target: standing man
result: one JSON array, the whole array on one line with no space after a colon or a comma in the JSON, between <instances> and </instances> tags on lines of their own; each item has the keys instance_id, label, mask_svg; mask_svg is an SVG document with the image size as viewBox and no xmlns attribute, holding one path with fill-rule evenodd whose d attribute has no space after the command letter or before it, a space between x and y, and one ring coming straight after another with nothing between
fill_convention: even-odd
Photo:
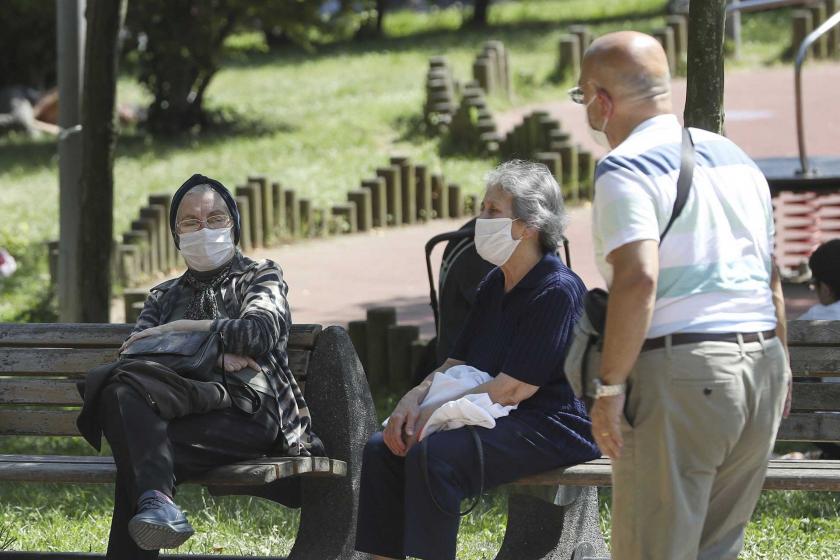
<instances>
[{"instance_id":1,"label":"standing man","mask_svg":"<svg viewBox=\"0 0 840 560\"><path fill-rule=\"evenodd\" d=\"M600 37L586 50L578 87L569 92L573 100L585 106L594 139L612 151L597 164L593 224L596 259L610 289L606 328L600 372L602 387L591 411L594 436L601 450L613 459L612 549L614 559L676 560L701 559L736 559L742 546L744 531L758 498L785 403L788 381L784 308L780 280L773 264L772 205L766 180L742 150L722 136L698 129L690 130L696 150L693 181L685 207L660 245L660 237L673 211L680 165L682 128L671 108L669 69L665 53L654 37L634 32L619 32Z\"/></svg>"}]
</instances>

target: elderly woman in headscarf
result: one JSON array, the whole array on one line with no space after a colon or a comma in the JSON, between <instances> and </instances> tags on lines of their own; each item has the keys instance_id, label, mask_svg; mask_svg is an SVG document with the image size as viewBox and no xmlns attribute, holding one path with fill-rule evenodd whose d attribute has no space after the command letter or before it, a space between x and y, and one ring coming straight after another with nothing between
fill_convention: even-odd
<instances>
[{"instance_id":1,"label":"elderly woman in headscarf","mask_svg":"<svg viewBox=\"0 0 840 560\"><path fill-rule=\"evenodd\" d=\"M173 499L176 484L206 472L213 467L272 454L295 456L324 454L321 443L312 432L307 406L289 368L286 349L291 320L281 267L269 260L254 261L239 253L240 221L235 200L221 182L196 174L180 187L172 199L170 222L173 237L188 268L184 274L152 288L125 348L146 336L185 331L217 331L225 340L224 370L259 399L244 413L235 406L236 396L226 394L223 383L208 383L212 403L204 403L198 413L167 420L162 418L153 399L126 383L110 381L101 391L98 401L98 422L111 446L118 471L113 515L107 558L157 558L158 549L178 547L195 532Z\"/></svg>"},{"instance_id":2,"label":"elderly woman in headscarf","mask_svg":"<svg viewBox=\"0 0 840 560\"><path fill-rule=\"evenodd\" d=\"M560 187L544 165L514 161L503 164L490 174L474 233L477 253L496 267L481 282L472 311L450 356L439 368L402 398L390 416L384 431L372 435L364 450L357 532L356 549L383 558L455 559L460 501L477 493L490 488L548 470L592 460L600 455L591 435L591 425L582 402L576 399L563 373L564 358L574 323L581 312L585 289L583 283L557 256L557 246L562 240L565 217ZM489 380L448 398L454 400L467 394L487 394L494 404L519 407L495 421L495 427L458 428L425 435L422 443L417 441L428 420L443 403L423 404L436 373L463 364L489 374Z\"/></svg>"}]
</instances>

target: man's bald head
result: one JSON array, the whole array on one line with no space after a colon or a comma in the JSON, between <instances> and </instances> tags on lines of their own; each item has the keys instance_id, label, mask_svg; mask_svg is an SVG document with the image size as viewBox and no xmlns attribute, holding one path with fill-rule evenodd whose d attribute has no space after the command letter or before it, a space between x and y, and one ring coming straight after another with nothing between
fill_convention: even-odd
<instances>
[{"instance_id":1,"label":"man's bald head","mask_svg":"<svg viewBox=\"0 0 840 560\"><path fill-rule=\"evenodd\" d=\"M589 82L608 91L617 104L636 104L647 101L654 102L670 102L670 73L667 57L660 43L652 37L642 33L630 31L622 31L605 35L596 39L585 52L581 71L580 86L586 88Z\"/></svg>"}]
</instances>

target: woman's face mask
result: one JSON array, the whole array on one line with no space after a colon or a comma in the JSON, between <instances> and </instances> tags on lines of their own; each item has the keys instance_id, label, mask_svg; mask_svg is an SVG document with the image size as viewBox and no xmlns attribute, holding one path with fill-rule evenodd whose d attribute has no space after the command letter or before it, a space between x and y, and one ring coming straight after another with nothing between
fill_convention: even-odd
<instances>
[{"instance_id":1,"label":"woman's face mask","mask_svg":"<svg viewBox=\"0 0 840 560\"><path fill-rule=\"evenodd\" d=\"M222 266L234 256L235 250L231 220L224 201L215 191L191 191L183 198L178 210L177 227L180 252L191 269L202 272L213 270Z\"/></svg>"},{"instance_id":2,"label":"woman's face mask","mask_svg":"<svg viewBox=\"0 0 840 560\"><path fill-rule=\"evenodd\" d=\"M501 266L507 262L522 239L513 239L512 232L512 225L515 220L506 217L502 218L477 219L474 237L477 253L485 260L497 266Z\"/></svg>"},{"instance_id":3,"label":"woman's face mask","mask_svg":"<svg viewBox=\"0 0 840 560\"><path fill-rule=\"evenodd\" d=\"M232 228L214 229L205 227L197 231L179 235L180 252L191 269L203 272L217 269L229 261L235 255L235 247L233 239Z\"/></svg>"}]
</instances>

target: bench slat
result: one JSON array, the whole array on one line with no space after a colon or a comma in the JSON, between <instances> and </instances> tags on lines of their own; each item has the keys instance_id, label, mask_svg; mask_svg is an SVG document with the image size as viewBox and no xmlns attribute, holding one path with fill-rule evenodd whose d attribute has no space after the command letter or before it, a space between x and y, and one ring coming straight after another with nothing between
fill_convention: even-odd
<instances>
[{"instance_id":1,"label":"bench slat","mask_svg":"<svg viewBox=\"0 0 840 560\"><path fill-rule=\"evenodd\" d=\"M81 349L59 348L1 348L0 353L0 374L29 375L71 375L80 376L93 367L115 361L117 357L116 349L110 348L91 348Z\"/></svg>"},{"instance_id":2,"label":"bench slat","mask_svg":"<svg viewBox=\"0 0 840 560\"><path fill-rule=\"evenodd\" d=\"M764 489L777 490L840 491L840 461L803 461L771 460L768 466L767 476L763 484ZM511 486L540 486L561 484L573 486L611 486L611 467L608 459L599 459L581 465L560 469L521 479L511 484Z\"/></svg>"},{"instance_id":3,"label":"bench slat","mask_svg":"<svg viewBox=\"0 0 840 560\"><path fill-rule=\"evenodd\" d=\"M64 456L51 456L47 462L46 457L32 456L15 456L5 455L0 462L0 481L50 483L109 483L114 481L116 470L112 458L96 456L86 457ZM203 476L188 483L218 486L246 486L267 484L283 478L300 475L307 476L346 476L347 466L345 462L323 457L294 457L290 458L262 458L219 467L210 471Z\"/></svg>"},{"instance_id":4,"label":"bench slat","mask_svg":"<svg viewBox=\"0 0 840 560\"><path fill-rule=\"evenodd\" d=\"M798 376L837 376L840 371L840 348L805 346L802 347L790 347L790 356L791 368L794 374Z\"/></svg>"},{"instance_id":5,"label":"bench slat","mask_svg":"<svg viewBox=\"0 0 840 560\"><path fill-rule=\"evenodd\" d=\"M133 324L81 323L31 323L27 324L11 323L0 323L0 347L119 347L133 328ZM289 347L309 349L313 348L318 335L322 330L319 324L293 324L290 331Z\"/></svg>"},{"instance_id":6,"label":"bench slat","mask_svg":"<svg viewBox=\"0 0 840 560\"><path fill-rule=\"evenodd\" d=\"M13 376L44 376L48 375L82 377L89 369L117 360L116 350L108 348L89 348L81 349L59 348L0 348L0 375ZM288 355L290 368L296 377L305 373L308 366L310 350L298 348L289 348Z\"/></svg>"},{"instance_id":7,"label":"bench slat","mask_svg":"<svg viewBox=\"0 0 840 560\"><path fill-rule=\"evenodd\" d=\"M0 412L0 435L20 435L43 436L53 435L64 436L79 436L76 426L75 421L79 413L79 409L71 410L55 410L2 408Z\"/></svg>"},{"instance_id":8,"label":"bench slat","mask_svg":"<svg viewBox=\"0 0 840 560\"><path fill-rule=\"evenodd\" d=\"M791 413L789 417L783 420L778 432L777 438L782 441L829 442L837 442L840 437L840 414L832 413L821 414L817 413Z\"/></svg>"},{"instance_id":9,"label":"bench slat","mask_svg":"<svg viewBox=\"0 0 840 560\"><path fill-rule=\"evenodd\" d=\"M796 411L840 411L840 383L819 383L795 382L793 388L793 392L792 409ZM840 434L837 434L837 439L840 439Z\"/></svg>"},{"instance_id":10,"label":"bench slat","mask_svg":"<svg viewBox=\"0 0 840 560\"><path fill-rule=\"evenodd\" d=\"M805 321L793 320L788 322L788 327L787 334L789 346L840 345L840 321Z\"/></svg>"},{"instance_id":11,"label":"bench slat","mask_svg":"<svg viewBox=\"0 0 840 560\"><path fill-rule=\"evenodd\" d=\"M0 380L0 404L41 405L58 405L62 406L73 405L81 405L82 401L76 387L76 380L50 379L34 379L6 378Z\"/></svg>"}]
</instances>

